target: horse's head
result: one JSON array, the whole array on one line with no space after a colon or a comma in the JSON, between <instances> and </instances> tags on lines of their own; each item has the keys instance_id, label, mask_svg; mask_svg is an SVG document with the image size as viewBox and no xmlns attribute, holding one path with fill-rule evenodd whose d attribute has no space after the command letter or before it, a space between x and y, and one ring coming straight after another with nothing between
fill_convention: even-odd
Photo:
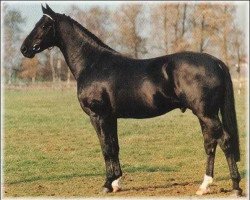
<instances>
[{"instance_id":1,"label":"horse's head","mask_svg":"<svg viewBox=\"0 0 250 200\"><path fill-rule=\"evenodd\" d=\"M22 53L25 57L32 58L36 55L35 54L40 52L50 47L52 47L56 45L56 29L55 25L56 19L57 14L46 4L46 8L42 6L43 16L37 23L33 30L31 32L24 41L20 49Z\"/></svg>"}]
</instances>

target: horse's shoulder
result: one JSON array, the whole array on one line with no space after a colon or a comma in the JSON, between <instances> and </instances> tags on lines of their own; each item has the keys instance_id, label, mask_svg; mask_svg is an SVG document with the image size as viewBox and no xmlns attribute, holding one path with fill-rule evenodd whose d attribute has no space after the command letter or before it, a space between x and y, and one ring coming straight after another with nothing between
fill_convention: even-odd
<instances>
[{"instance_id":1,"label":"horse's shoulder","mask_svg":"<svg viewBox=\"0 0 250 200\"><path fill-rule=\"evenodd\" d=\"M101 81L94 81L88 85L86 85L78 91L78 98L81 104L85 107L89 109L94 113L98 114L99 115L109 112L110 112L111 108L110 96L109 91L109 83L105 81L99 82Z\"/></svg>"}]
</instances>

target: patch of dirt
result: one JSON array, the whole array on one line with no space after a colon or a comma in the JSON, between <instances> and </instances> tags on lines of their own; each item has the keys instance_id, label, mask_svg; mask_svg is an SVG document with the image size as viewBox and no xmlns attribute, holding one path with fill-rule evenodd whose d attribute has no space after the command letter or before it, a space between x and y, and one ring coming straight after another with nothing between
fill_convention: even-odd
<instances>
[{"instance_id":1,"label":"patch of dirt","mask_svg":"<svg viewBox=\"0 0 250 200\"><path fill-rule=\"evenodd\" d=\"M200 198L195 194L200 184L200 182L194 180L189 182L175 178L168 178L164 179L161 174L153 173L154 177L150 174L144 174L144 176L137 176L134 174L124 175L122 182L122 190L116 193L111 193L105 194L102 192L103 176L79 177L74 177L66 180L53 180L55 181L47 180L48 181L42 180L35 181L28 183L7 184L4 188L5 196L11 197L16 196L22 197L33 196L33 197L37 196L70 197L98 197L102 198L113 197L111 198L120 197L175 197ZM216 180L210 187L210 194L207 194L201 197L208 198L229 197L232 195L231 186L231 180ZM243 194L246 198L246 181L243 179L241 183L241 187L243 190Z\"/></svg>"},{"instance_id":2,"label":"patch of dirt","mask_svg":"<svg viewBox=\"0 0 250 200\"><path fill-rule=\"evenodd\" d=\"M131 197L136 196L148 196L169 197L173 196L186 197L199 197L195 194L198 188L198 185L196 184L184 182L185 183L174 183L167 185L159 185L150 187L136 187L128 188L126 187L122 190L117 193L113 194L110 195L113 196L127 196ZM216 185L211 185L210 188L210 193L203 196L204 197L208 198L217 197L227 197L231 196L232 192L232 190L228 189L220 188ZM243 194L243 197L246 197L246 194Z\"/></svg>"}]
</instances>

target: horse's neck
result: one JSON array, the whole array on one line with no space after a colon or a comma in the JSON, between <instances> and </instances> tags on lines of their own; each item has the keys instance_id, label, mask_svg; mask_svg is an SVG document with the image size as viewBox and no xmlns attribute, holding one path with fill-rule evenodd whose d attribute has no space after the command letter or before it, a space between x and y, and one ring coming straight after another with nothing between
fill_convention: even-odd
<instances>
[{"instance_id":1,"label":"horse's neck","mask_svg":"<svg viewBox=\"0 0 250 200\"><path fill-rule=\"evenodd\" d=\"M103 51L109 51L111 50L107 48L109 47L102 46L97 43L91 38L90 38L76 27L72 28L72 25L68 24L69 23L64 23L59 26L60 36L59 43L59 47L62 52L69 67L76 80L77 80L81 72L87 68L89 66L93 65L100 57Z\"/></svg>"}]
</instances>

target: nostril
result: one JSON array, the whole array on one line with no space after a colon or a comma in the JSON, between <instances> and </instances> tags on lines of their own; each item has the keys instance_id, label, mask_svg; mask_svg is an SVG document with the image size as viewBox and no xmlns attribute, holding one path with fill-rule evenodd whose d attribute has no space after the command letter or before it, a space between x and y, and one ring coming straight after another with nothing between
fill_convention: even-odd
<instances>
[{"instance_id":1,"label":"nostril","mask_svg":"<svg viewBox=\"0 0 250 200\"><path fill-rule=\"evenodd\" d=\"M23 45L21 48L21 52L24 53L28 52L27 51L27 47Z\"/></svg>"},{"instance_id":2,"label":"nostril","mask_svg":"<svg viewBox=\"0 0 250 200\"><path fill-rule=\"evenodd\" d=\"M36 43L33 47L34 52L35 51L39 51L40 50L40 46L37 44Z\"/></svg>"}]
</instances>

